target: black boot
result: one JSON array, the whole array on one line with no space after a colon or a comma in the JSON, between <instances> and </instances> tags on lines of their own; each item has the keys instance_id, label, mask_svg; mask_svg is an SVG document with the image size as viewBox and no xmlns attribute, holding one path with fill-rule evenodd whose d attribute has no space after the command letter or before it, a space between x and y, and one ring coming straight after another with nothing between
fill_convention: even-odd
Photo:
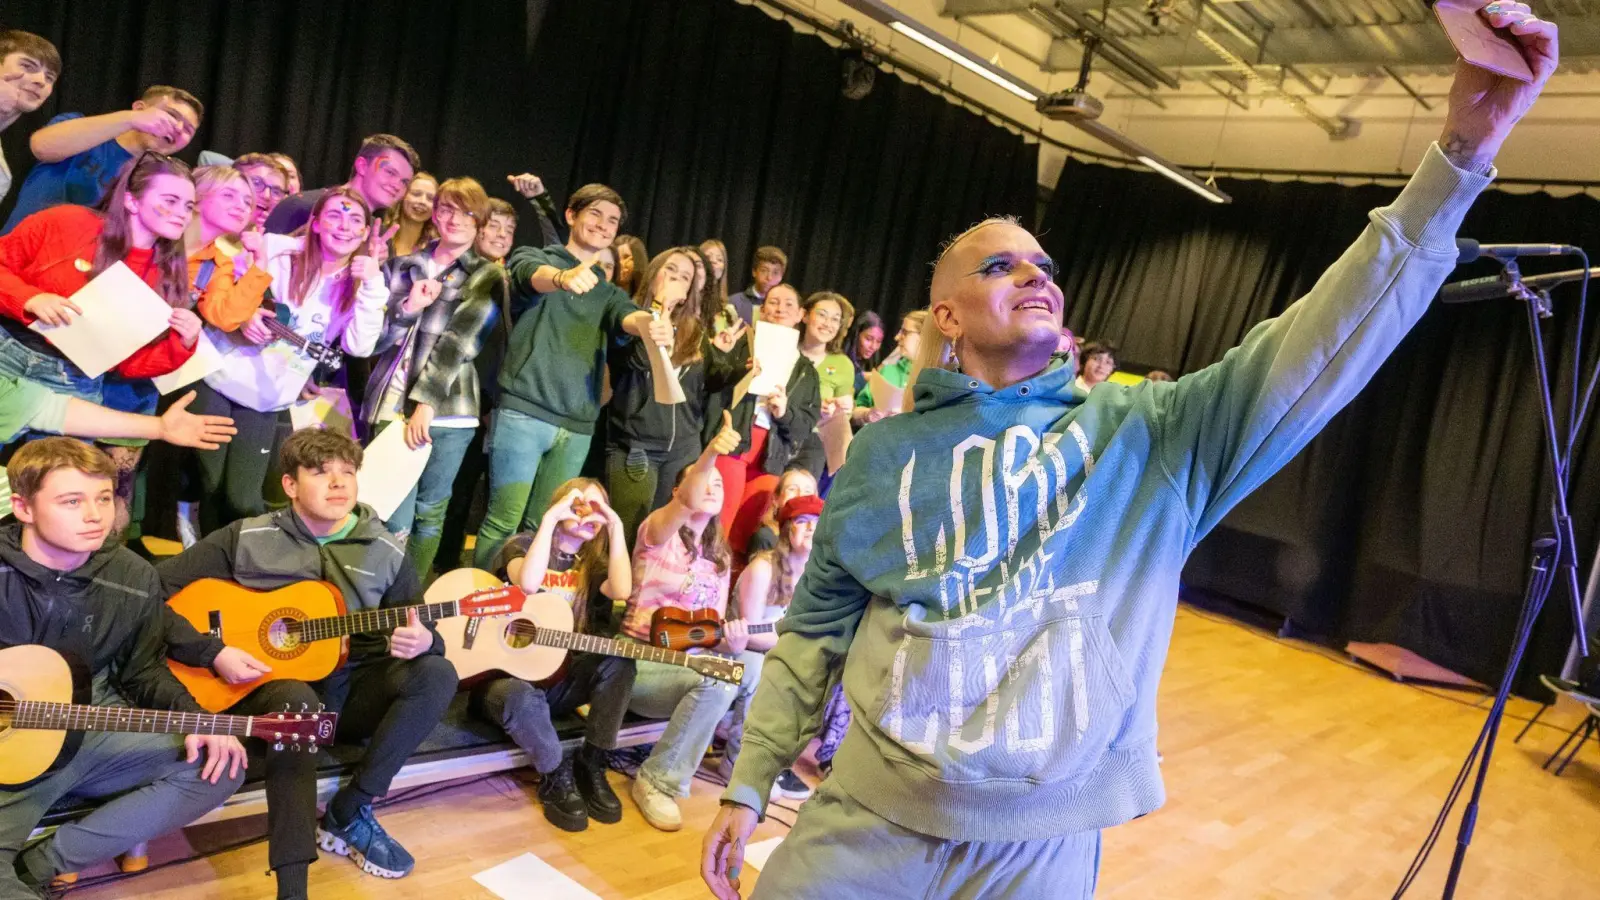
<instances>
[{"instance_id":1,"label":"black boot","mask_svg":"<svg viewBox=\"0 0 1600 900\"><path fill-rule=\"evenodd\" d=\"M597 821L608 824L614 824L620 821L622 816L622 804L610 786L606 776L609 768L605 750L586 742L577 752L574 773L579 791L584 799L589 816Z\"/></svg>"},{"instance_id":2,"label":"black boot","mask_svg":"<svg viewBox=\"0 0 1600 900\"><path fill-rule=\"evenodd\" d=\"M554 772L542 774L538 794L546 819L560 829L570 832L579 832L587 829L588 817L585 807L585 800L574 784L572 757L566 757Z\"/></svg>"}]
</instances>

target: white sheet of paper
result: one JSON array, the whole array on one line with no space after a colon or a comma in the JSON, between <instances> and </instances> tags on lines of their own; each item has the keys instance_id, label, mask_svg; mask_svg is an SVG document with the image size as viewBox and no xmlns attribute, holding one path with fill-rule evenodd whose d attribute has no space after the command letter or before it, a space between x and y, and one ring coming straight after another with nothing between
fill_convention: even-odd
<instances>
[{"instance_id":1,"label":"white sheet of paper","mask_svg":"<svg viewBox=\"0 0 1600 900\"><path fill-rule=\"evenodd\" d=\"M904 393L904 388L898 388L892 385L881 375L876 371L867 374L867 383L871 390L874 409L883 410L893 415L901 412Z\"/></svg>"},{"instance_id":2,"label":"white sheet of paper","mask_svg":"<svg viewBox=\"0 0 1600 900\"><path fill-rule=\"evenodd\" d=\"M759 321L755 326L753 352L756 359L760 361L762 371L750 383L747 393L765 397L777 388L786 386L794 366L799 358L798 342L800 333L796 329Z\"/></svg>"},{"instance_id":3,"label":"white sheet of paper","mask_svg":"<svg viewBox=\"0 0 1600 900\"><path fill-rule=\"evenodd\" d=\"M194 353L189 360L173 372L151 379L162 395L178 391L222 368L223 360L221 353L203 329L199 336Z\"/></svg>"},{"instance_id":4,"label":"white sheet of paper","mask_svg":"<svg viewBox=\"0 0 1600 900\"><path fill-rule=\"evenodd\" d=\"M683 403L686 399L682 386L671 362L669 350L657 344L650 347L648 352L651 368L654 399L658 404L671 405Z\"/></svg>"},{"instance_id":5,"label":"white sheet of paper","mask_svg":"<svg viewBox=\"0 0 1600 900\"><path fill-rule=\"evenodd\" d=\"M818 429L825 451L827 471L837 472L845 462L852 438L851 415L845 411L829 417L819 424Z\"/></svg>"},{"instance_id":6,"label":"white sheet of paper","mask_svg":"<svg viewBox=\"0 0 1600 900\"><path fill-rule=\"evenodd\" d=\"M744 858L745 864L758 870L763 869L771 855L782 842L784 838L780 836L753 843L746 846Z\"/></svg>"},{"instance_id":7,"label":"white sheet of paper","mask_svg":"<svg viewBox=\"0 0 1600 900\"><path fill-rule=\"evenodd\" d=\"M82 315L73 314L68 325L55 327L34 323L29 328L41 334L89 377L98 377L122 362L142 347L167 330L172 308L120 260L76 292L70 299L82 309Z\"/></svg>"},{"instance_id":8,"label":"white sheet of paper","mask_svg":"<svg viewBox=\"0 0 1600 900\"><path fill-rule=\"evenodd\" d=\"M425 444L414 451L405 445L404 435L406 430L402 422L393 422L386 426L365 450L362 467L358 472L358 499L373 508L382 520L388 520L416 485L431 454L432 444Z\"/></svg>"},{"instance_id":9,"label":"white sheet of paper","mask_svg":"<svg viewBox=\"0 0 1600 900\"><path fill-rule=\"evenodd\" d=\"M473 880L492 893L504 900L598 900L598 896L532 853L527 853L474 875Z\"/></svg>"},{"instance_id":10,"label":"white sheet of paper","mask_svg":"<svg viewBox=\"0 0 1600 900\"><path fill-rule=\"evenodd\" d=\"M311 399L298 401L290 407L291 423L294 431L310 427L325 428L355 438L353 415L347 393L342 389L331 387L317 388L317 395Z\"/></svg>"}]
</instances>

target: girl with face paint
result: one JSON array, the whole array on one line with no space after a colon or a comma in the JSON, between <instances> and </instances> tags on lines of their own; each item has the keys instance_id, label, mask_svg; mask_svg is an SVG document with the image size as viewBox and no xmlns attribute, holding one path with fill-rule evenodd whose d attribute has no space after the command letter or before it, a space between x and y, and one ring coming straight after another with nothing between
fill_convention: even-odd
<instances>
[{"instance_id":1,"label":"girl with face paint","mask_svg":"<svg viewBox=\"0 0 1600 900\"><path fill-rule=\"evenodd\" d=\"M343 187L331 189L316 203L308 226L295 236L247 234L244 246L270 277L275 305L257 310L236 332L215 335L224 365L199 384L196 406L214 414L232 416L239 430L239 439L228 447L199 453L202 485L201 533L208 533L237 519L266 512L262 485L279 443L280 424L310 383L317 362L306 351L267 326L268 320L313 345L335 348L355 357L372 354L384 322L389 292L374 256L382 249L367 206L356 192Z\"/></svg>"},{"instance_id":2,"label":"girl with face paint","mask_svg":"<svg viewBox=\"0 0 1600 900\"><path fill-rule=\"evenodd\" d=\"M198 312L206 323L224 332L236 331L253 317L271 283L271 275L257 265L254 254L244 248L240 235L250 227L254 206L254 193L248 177L237 169L225 166L202 166L194 172L198 210L185 235L189 251L188 267L192 286L198 298Z\"/></svg>"}]
</instances>

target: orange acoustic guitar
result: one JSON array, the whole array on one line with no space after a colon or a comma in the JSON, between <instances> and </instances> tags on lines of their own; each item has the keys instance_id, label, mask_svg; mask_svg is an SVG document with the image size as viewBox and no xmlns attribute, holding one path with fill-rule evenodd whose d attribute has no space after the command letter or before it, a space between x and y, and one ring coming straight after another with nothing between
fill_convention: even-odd
<instances>
[{"instance_id":1,"label":"orange acoustic guitar","mask_svg":"<svg viewBox=\"0 0 1600 900\"><path fill-rule=\"evenodd\" d=\"M522 609L524 592L513 586L501 586L442 602L348 612L338 587L323 581L298 582L272 591L258 591L217 579L201 579L185 587L167 602L199 631L206 632L268 664L272 672L255 681L237 685L228 684L208 669L191 667L169 660L168 666L204 709L215 712L231 707L265 682L276 680L315 682L330 675L347 661L350 634L384 632L406 624L410 610L416 610L420 621L427 623L458 616L502 615Z\"/></svg>"},{"instance_id":2,"label":"orange acoustic guitar","mask_svg":"<svg viewBox=\"0 0 1600 900\"><path fill-rule=\"evenodd\" d=\"M723 620L711 610L689 610L673 607L662 607L653 613L651 623L651 644L658 647L679 651L700 647L712 647L723 640ZM748 625L748 633L753 635L775 632L776 623L762 623Z\"/></svg>"}]
</instances>

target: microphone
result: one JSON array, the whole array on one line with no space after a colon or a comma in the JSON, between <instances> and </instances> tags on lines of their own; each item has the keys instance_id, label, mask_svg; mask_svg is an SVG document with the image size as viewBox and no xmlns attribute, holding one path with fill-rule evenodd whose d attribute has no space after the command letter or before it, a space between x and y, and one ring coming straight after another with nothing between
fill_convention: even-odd
<instances>
[{"instance_id":1,"label":"microphone","mask_svg":"<svg viewBox=\"0 0 1600 900\"><path fill-rule=\"evenodd\" d=\"M1509 283L1499 275L1456 282L1443 286L1438 295L1440 303L1467 303L1509 297L1512 293ZM1586 273L1592 277L1600 277L1600 267L1587 270L1579 269L1524 277L1520 281L1529 288L1536 290L1583 279Z\"/></svg>"},{"instance_id":2,"label":"microphone","mask_svg":"<svg viewBox=\"0 0 1600 900\"><path fill-rule=\"evenodd\" d=\"M1526 256L1558 256L1579 253L1579 248L1568 245L1550 244L1482 244L1470 239L1456 239L1458 251L1458 265L1469 263L1482 258L1489 258L1501 261L1507 261Z\"/></svg>"}]
</instances>

